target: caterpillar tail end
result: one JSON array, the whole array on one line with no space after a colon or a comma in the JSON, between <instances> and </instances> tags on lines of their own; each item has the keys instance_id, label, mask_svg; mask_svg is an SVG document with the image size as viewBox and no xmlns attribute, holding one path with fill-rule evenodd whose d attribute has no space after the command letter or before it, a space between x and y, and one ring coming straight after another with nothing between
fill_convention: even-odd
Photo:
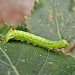
<instances>
[{"instance_id":1,"label":"caterpillar tail end","mask_svg":"<svg viewBox=\"0 0 75 75\"><path fill-rule=\"evenodd\" d=\"M3 40L4 42L8 42L10 40L5 38Z\"/></svg>"},{"instance_id":2,"label":"caterpillar tail end","mask_svg":"<svg viewBox=\"0 0 75 75\"><path fill-rule=\"evenodd\" d=\"M11 29L10 29L3 39L4 42L7 42L14 37L15 34L12 32L15 32Z\"/></svg>"}]
</instances>

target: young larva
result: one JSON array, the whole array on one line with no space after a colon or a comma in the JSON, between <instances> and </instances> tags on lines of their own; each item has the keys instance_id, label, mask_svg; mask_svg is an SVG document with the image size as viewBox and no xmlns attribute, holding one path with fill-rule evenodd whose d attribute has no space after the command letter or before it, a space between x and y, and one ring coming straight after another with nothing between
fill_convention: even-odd
<instances>
[{"instance_id":1,"label":"young larva","mask_svg":"<svg viewBox=\"0 0 75 75\"><path fill-rule=\"evenodd\" d=\"M33 43L34 45L38 45L42 47L47 48L49 50L51 50L61 48L67 47L69 44L66 40L63 39L58 41L52 41L44 38L38 37L40 36L35 36L35 35L30 33L18 30L10 29L6 35L4 39L5 42L8 42L10 39L19 40L22 42L25 41L27 41L27 43Z\"/></svg>"}]
</instances>

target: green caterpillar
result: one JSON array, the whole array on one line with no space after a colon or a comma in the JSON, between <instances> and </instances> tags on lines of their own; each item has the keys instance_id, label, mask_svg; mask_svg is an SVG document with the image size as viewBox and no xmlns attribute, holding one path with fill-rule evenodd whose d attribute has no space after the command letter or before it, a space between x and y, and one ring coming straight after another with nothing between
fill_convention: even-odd
<instances>
[{"instance_id":1,"label":"green caterpillar","mask_svg":"<svg viewBox=\"0 0 75 75\"><path fill-rule=\"evenodd\" d=\"M27 41L27 43L34 43L32 44L36 45L46 48L50 50L61 48L64 48L68 46L69 45L67 41L63 39L58 41L52 41L44 38L38 37L40 36L35 36L35 35L30 33L18 30L10 29L6 35L4 39L5 42L8 42L10 39L19 40L22 42L25 41Z\"/></svg>"}]
</instances>

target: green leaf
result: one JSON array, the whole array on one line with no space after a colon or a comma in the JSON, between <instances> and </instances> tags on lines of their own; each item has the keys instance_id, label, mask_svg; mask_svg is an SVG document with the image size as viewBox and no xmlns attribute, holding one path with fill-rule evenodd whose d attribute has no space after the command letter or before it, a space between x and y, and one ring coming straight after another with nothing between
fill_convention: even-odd
<instances>
[{"instance_id":1,"label":"green leaf","mask_svg":"<svg viewBox=\"0 0 75 75\"><path fill-rule=\"evenodd\" d=\"M14 42L4 43L0 42L0 47L1 45L0 52L1 53L0 56L1 54L0 59L4 62L0 62L3 64L1 64L2 68L0 67L1 70L0 71L2 70L1 75L4 74L4 75L8 74L9 70L10 70L10 75L13 75L13 74L14 72L15 74L14 75L23 75L27 74L25 75L29 74L27 75L38 75L36 74L41 75L45 75L43 74L50 75L48 74L56 75L54 74L58 75L63 74L61 75L65 74L63 75L72 74L75 70L75 65L74 67L75 63L75 60L71 57L67 56L63 54L58 53L53 51L51 52L46 52L48 51L42 48L36 47L35 47L31 45L28 45L24 43ZM6 71L3 70L3 66L5 69L5 65L8 66L10 65L11 69L9 69L7 66ZM16 72L20 73L18 74ZM5 59L4 57L5 55ZM14 67L16 68L13 68Z\"/></svg>"},{"instance_id":2,"label":"green leaf","mask_svg":"<svg viewBox=\"0 0 75 75\"><path fill-rule=\"evenodd\" d=\"M7 43L3 43L1 40L0 43L0 75L70 75L75 74L75 59L72 57L64 54L60 52L54 51L53 51L47 52L49 51L45 49L37 46L29 45L28 44L14 41L10 41ZM30 31L36 35L52 40L58 40L62 38L65 38L70 44L75 43L75 24L74 20L75 18L75 12L70 11L70 0L52 0L40 0L38 5L37 3L34 8L34 11L31 17L27 19L26 24L27 22L27 27ZM52 15L53 17L50 16Z\"/></svg>"},{"instance_id":3,"label":"green leaf","mask_svg":"<svg viewBox=\"0 0 75 75\"><path fill-rule=\"evenodd\" d=\"M0 48L0 75L11 75L9 74L14 75L19 75L18 71L17 70L13 64L8 56L2 48Z\"/></svg>"}]
</instances>

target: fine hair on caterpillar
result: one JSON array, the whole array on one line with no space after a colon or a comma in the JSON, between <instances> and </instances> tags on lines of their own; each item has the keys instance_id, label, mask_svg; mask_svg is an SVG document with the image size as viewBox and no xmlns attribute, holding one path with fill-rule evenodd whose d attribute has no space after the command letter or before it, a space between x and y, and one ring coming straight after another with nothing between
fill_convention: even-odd
<instances>
[{"instance_id":1,"label":"fine hair on caterpillar","mask_svg":"<svg viewBox=\"0 0 75 75\"><path fill-rule=\"evenodd\" d=\"M40 37L30 33L19 30L14 30L16 29L11 28L5 36L4 41L5 42L7 42L12 39L17 40L22 42L27 41L27 43L31 44L29 43L32 43L35 47L37 45L41 47L46 48L49 50L58 49L59 47L59 49L67 47L69 44L65 39L57 40L59 41L54 41L43 38Z\"/></svg>"}]
</instances>

